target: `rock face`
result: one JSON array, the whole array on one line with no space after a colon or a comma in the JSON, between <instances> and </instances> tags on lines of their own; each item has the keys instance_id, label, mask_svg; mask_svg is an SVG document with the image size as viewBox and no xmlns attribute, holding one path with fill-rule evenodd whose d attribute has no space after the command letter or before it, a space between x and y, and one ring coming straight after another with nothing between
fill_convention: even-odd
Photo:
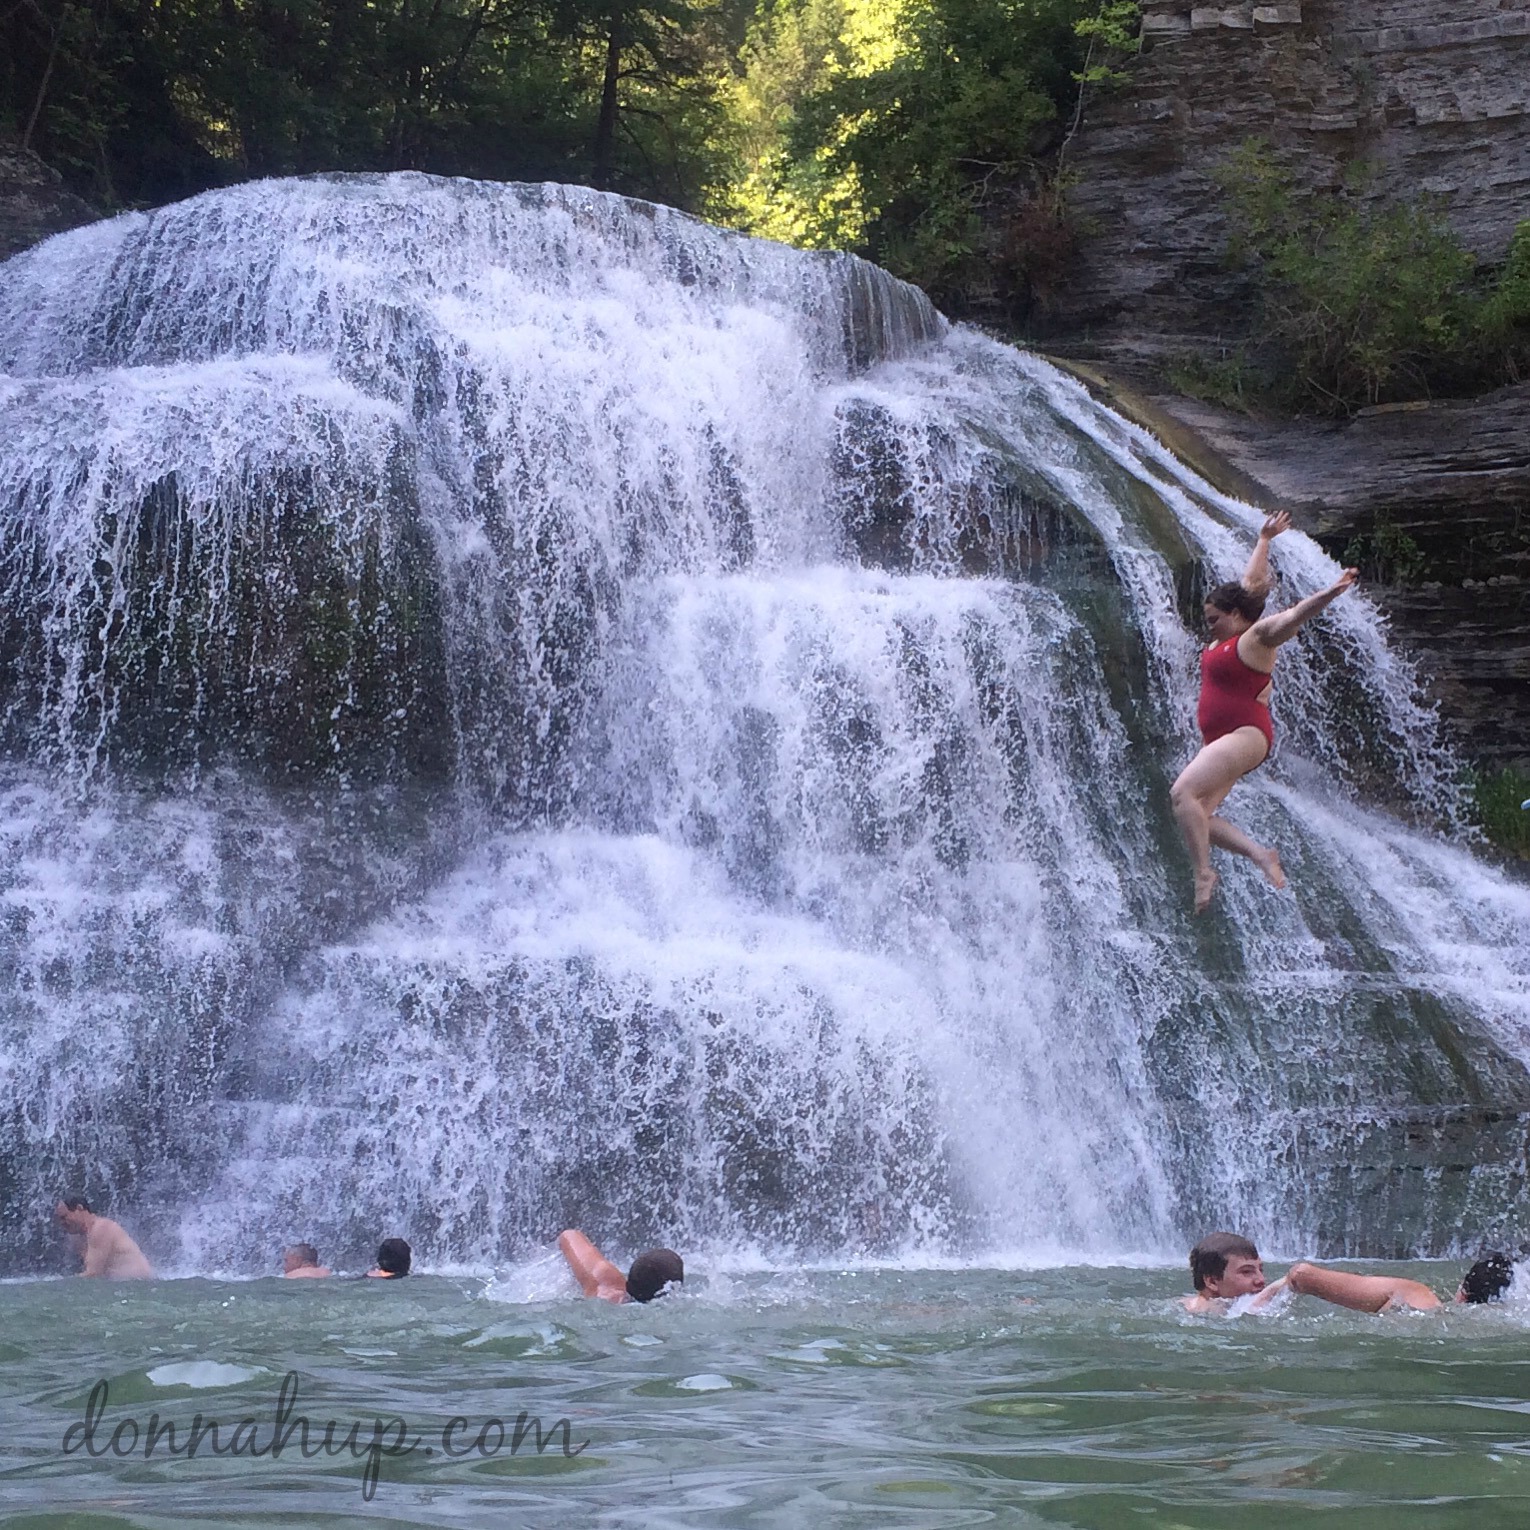
<instances>
[{"instance_id":1,"label":"rock face","mask_svg":"<svg viewBox=\"0 0 1530 1530\"><path fill-rule=\"evenodd\" d=\"M1130 64L1125 87L1096 97L1067 156L1077 181L1069 207L1093 229L1058 316L1062 331L1119 363L1150 363L1235 331L1249 294L1223 261L1227 232L1212 171L1232 148L1256 135L1275 145L1309 189L1352 184L1354 166L1367 167L1364 194L1383 200L1432 192L1467 245L1484 260L1501 260L1516 222L1530 215L1530 4L1517 0L1287 0L1273 4L1143 0L1143 53Z\"/></svg>"},{"instance_id":2,"label":"rock face","mask_svg":"<svg viewBox=\"0 0 1530 1530\"><path fill-rule=\"evenodd\" d=\"M5 259L51 235L95 220L101 215L80 198L65 190L58 175L28 150L23 149L15 142L0 136L0 259Z\"/></svg>"},{"instance_id":3,"label":"rock face","mask_svg":"<svg viewBox=\"0 0 1530 1530\"><path fill-rule=\"evenodd\" d=\"M1502 259L1517 222L1530 217L1530 2L1515 0L1282 0L1272 3L1143 0L1143 48L1122 88L1096 97L1067 155L1076 183L1070 210L1090 227L1073 281L1061 297L1051 350L1093 358L1160 396L1164 361L1234 341L1247 333L1253 293L1224 259L1228 231L1213 171L1233 147L1256 135L1270 142L1308 190L1346 186L1379 201L1433 194L1463 241L1485 262ZM1483 398L1367 411L1351 421L1256 421L1183 398L1153 397L1151 410L1176 444L1239 492L1265 503L1285 505L1336 554L1386 541L1416 549L1424 568L1385 592L1396 630L1420 657L1467 753L1488 765L1530 761L1530 392L1530 383Z\"/></svg>"},{"instance_id":4,"label":"rock face","mask_svg":"<svg viewBox=\"0 0 1530 1530\"><path fill-rule=\"evenodd\" d=\"M1489 767L1513 764L1530 769L1530 382L1480 398L1368 409L1352 420L1260 420L1175 395L1142 396L1111 387L1112 401L1157 433L1215 482L1257 503L1284 506L1338 558L1357 558L1388 582L1371 587L1418 658L1463 751ZM1400 569L1397 548L1414 566Z\"/></svg>"}]
</instances>

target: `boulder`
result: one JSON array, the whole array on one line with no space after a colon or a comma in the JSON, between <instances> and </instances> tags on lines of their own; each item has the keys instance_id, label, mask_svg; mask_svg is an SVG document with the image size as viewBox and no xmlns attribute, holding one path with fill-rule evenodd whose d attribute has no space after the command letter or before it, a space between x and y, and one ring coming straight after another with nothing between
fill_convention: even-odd
<instances>
[{"instance_id":1,"label":"boulder","mask_svg":"<svg viewBox=\"0 0 1530 1530\"><path fill-rule=\"evenodd\" d=\"M0 135L0 259L5 259L52 235L93 221L103 215L79 197L66 190L58 174L13 139Z\"/></svg>"}]
</instances>

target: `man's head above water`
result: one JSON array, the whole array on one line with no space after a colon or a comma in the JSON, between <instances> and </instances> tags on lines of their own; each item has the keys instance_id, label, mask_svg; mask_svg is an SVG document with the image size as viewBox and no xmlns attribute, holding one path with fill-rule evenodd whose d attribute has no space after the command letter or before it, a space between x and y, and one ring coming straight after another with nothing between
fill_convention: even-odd
<instances>
[{"instance_id":1,"label":"man's head above water","mask_svg":"<svg viewBox=\"0 0 1530 1530\"><path fill-rule=\"evenodd\" d=\"M1211 1299L1235 1298L1263 1291L1266 1283L1261 1259L1254 1244L1242 1236L1227 1232L1215 1232L1202 1240L1190 1251L1189 1262L1194 1288L1199 1295Z\"/></svg>"}]
</instances>

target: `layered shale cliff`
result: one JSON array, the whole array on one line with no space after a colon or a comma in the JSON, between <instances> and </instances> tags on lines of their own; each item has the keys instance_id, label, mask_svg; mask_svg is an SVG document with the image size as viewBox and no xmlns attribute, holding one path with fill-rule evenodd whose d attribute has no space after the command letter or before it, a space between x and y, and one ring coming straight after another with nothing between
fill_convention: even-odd
<instances>
[{"instance_id":1,"label":"layered shale cliff","mask_svg":"<svg viewBox=\"0 0 1530 1530\"><path fill-rule=\"evenodd\" d=\"M1256 136L1276 147L1305 190L1347 187L1379 202L1431 193L1465 243L1484 261L1501 260L1516 223L1530 216L1530 0L1365 0L1286 0L1282 3L1199 5L1187 0L1143 0L1143 54L1129 65L1126 87L1096 97L1069 151L1071 212L1090 232L1060 307L1061 322L1103 355L1134 362L1185 351L1193 343L1237 331L1250 295L1225 258L1228 230L1214 173L1238 144Z\"/></svg>"},{"instance_id":2,"label":"layered shale cliff","mask_svg":"<svg viewBox=\"0 0 1530 1530\"><path fill-rule=\"evenodd\" d=\"M1437 401L1336 422L1255 420L1166 394L1165 369L1178 356L1214 353L1246 336L1257 310L1249 284L1225 259L1229 232L1215 173L1232 149L1254 136L1271 143L1307 191L1339 189L1380 202L1431 194L1467 246L1485 263L1502 260L1516 223L1530 218L1530 0L1285 0L1270 4L1143 0L1142 53L1128 65L1125 86L1095 98L1069 151L1072 214L1088 232L1073 279L1060 297L1054 348L1142 386L1173 431L1189 430L1222 459L1243 492L1287 506L1337 554L1382 538L1418 551L1411 577L1386 595L1397 628L1418 652L1468 753L1489 764L1530 761L1530 383L1475 401Z\"/></svg>"}]
</instances>

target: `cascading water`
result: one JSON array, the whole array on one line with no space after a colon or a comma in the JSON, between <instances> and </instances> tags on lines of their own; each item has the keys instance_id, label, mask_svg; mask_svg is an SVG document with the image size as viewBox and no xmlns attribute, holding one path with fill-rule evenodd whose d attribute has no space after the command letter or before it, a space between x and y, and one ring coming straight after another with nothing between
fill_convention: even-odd
<instances>
[{"instance_id":1,"label":"cascading water","mask_svg":"<svg viewBox=\"0 0 1530 1530\"><path fill-rule=\"evenodd\" d=\"M801 1253L1074 1256L1174 1247L1211 1221L1295 1246L1437 1249L1523 1212L1525 1168L1511 1129L1530 1105L1530 897L1435 832L1458 827L1452 767L1372 606L1351 596L1284 653L1277 682L1278 758L1237 790L1234 815L1282 848L1293 889L1278 896L1239 862L1209 917L1193 920L1166 784L1191 750L1198 582L1237 574L1257 522L1047 365L943 322L919 294L854 259L797 253L595 192L391 177L252 184L60 237L0 267L0 839L1 1215L16 1268L42 1257L45 1207L66 1184L111 1196L169 1266L258 1269L296 1235L358 1260L383 1232L408 1232L427 1264L514 1258L578 1221L605 1241ZM1293 533L1277 549L1290 597L1332 577L1321 551Z\"/></svg>"}]
</instances>

